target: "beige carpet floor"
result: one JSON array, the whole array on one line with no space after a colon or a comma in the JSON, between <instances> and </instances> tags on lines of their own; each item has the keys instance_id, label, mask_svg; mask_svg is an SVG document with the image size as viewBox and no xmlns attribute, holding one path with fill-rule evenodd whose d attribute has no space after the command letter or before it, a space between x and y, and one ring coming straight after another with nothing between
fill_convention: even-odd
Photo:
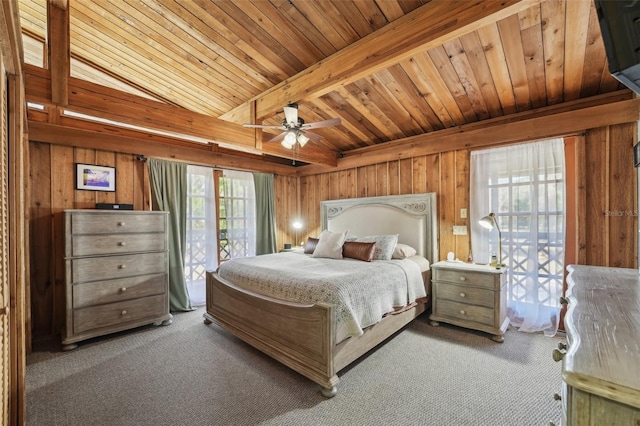
<instances>
[{"instance_id":1,"label":"beige carpet floor","mask_svg":"<svg viewBox=\"0 0 640 426\"><path fill-rule=\"evenodd\" d=\"M485 334L443 324L439 327L430 326L426 315L421 316L400 333L339 374L341 380L336 398L326 399L319 393L319 386L250 347L216 326L202 323L202 308L193 312L176 314L172 325L165 327L146 327L81 343L77 350L61 353L58 345L37 349L27 358L27 425L351 425L503 425L508 426L547 425L549 421L559 423L561 404L552 397L561 387L561 365L552 361L551 352L562 339L522 333L510 328L503 344L495 343Z\"/></svg>"}]
</instances>

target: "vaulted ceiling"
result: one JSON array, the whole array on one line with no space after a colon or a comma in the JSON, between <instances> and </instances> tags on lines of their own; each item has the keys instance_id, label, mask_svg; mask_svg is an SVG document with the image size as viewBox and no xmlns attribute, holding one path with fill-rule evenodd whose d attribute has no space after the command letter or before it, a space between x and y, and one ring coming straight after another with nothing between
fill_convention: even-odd
<instances>
[{"instance_id":1,"label":"vaulted ceiling","mask_svg":"<svg viewBox=\"0 0 640 426\"><path fill-rule=\"evenodd\" d=\"M325 138L311 143L341 155L356 149L619 90L623 88L609 73L595 8L592 0L508 0L498 1L382 0L69 0L71 76L239 124L250 122L277 125L283 120L282 106L297 101L300 115L307 123L337 117L343 121L340 126L313 130ZM26 62L46 68L46 0L19 0ZM265 141L278 133L264 132Z\"/></svg>"}]
</instances>

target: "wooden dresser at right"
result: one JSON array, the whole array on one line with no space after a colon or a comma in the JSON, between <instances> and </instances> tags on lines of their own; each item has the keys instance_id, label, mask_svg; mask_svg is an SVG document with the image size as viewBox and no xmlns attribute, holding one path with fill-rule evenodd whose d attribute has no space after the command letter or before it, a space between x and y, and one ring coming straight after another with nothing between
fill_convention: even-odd
<instances>
[{"instance_id":1,"label":"wooden dresser at right","mask_svg":"<svg viewBox=\"0 0 640 426\"><path fill-rule=\"evenodd\" d=\"M79 341L152 323L169 325L172 317L169 310L168 275L168 212L87 210L65 210L65 276L66 304L65 327L62 334L63 351L74 349Z\"/></svg>"},{"instance_id":2,"label":"wooden dresser at right","mask_svg":"<svg viewBox=\"0 0 640 426\"><path fill-rule=\"evenodd\" d=\"M564 322L567 335L567 347L554 350L554 359L562 360L563 390L562 394L563 412L563 425L640 425L640 275L637 269L570 265L569 270L567 299L568 309Z\"/></svg>"}]
</instances>

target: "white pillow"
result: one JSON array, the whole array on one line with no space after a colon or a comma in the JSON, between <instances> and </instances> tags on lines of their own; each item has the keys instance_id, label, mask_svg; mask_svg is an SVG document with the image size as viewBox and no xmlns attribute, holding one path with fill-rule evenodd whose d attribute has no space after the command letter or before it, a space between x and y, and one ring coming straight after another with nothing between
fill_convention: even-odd
<instances>
[{"instance_id":1,"label":"white pillow","mask_svg":"<svg viewBox=\"0 0 640 426\"><path fill-rule=\"evenodd\" d=\"M375 242L375 248L373 258L373 260L391 260L393 253L397 243L398 233L393 235L382 235L361 237L356 240L358 242Z\"/></svg>"},{"instance_id":2,"label":"white pillow","mask_svg":"<svg viewBox=\"0 0 640 426\"><path fill-rule=\"evenodd\" d=\"M321 257L326 258L341 259L343 258L342 251L342 247L346 238L348 231L338 233L325 230L320 234L319 239L314 252L313 251L312 257Z\"/></svg>"},{"instance_id":3,"label":"white pillow","mask_svg":"<svg viewBox=\"0 0 640 426\"><path fill-rule=\"evenodd\" d=\"M398 243L395 248L392 257L392 259L403 259L416 255L417 251L412 247L408 245L400 243Z\"/></svg>"}]
</instances>

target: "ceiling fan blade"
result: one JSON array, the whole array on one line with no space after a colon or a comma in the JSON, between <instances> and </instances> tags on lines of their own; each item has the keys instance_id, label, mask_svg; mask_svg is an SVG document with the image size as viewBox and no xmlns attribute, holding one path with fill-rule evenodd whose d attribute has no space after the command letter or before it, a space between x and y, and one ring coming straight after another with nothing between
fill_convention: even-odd
<instances>
[{"instance_id":1,"label":"ceiling fan blade","mask_svg":"<svg viewBox=\"0 0 640 426\"><path fill-rule=\"evenodd\" d=\"M276 142L282 140L286 136L287 132L283 132L269 140L266 142Z\"/></svg>"},{"instance_id":2,"label":"ceiling fan blade","mask_svg":"<svg viewBox=\"0 0 640 426\"><path fill-rule=\"evenodd\" d=\"M243 124L243 127L250 128L257 128L270 129L274 129L287 130L281 125L267 125L247 124Z\"/></svg>"},{"instance_id":3,"label":"ceiling fan blade","mask_svg":"<svg viewBox=\"0 0 640 426\"><path fill-rule=\"evenodd\" d=\"M301 129L305 130L308 129L313 129L325 127L336 126L341 124L341 119L339 118L333 118L335 119L330 119L322 121L310 123L305 123L302 127L301 125Z\"/></svg>"},{"instance_id":4,"label":"ceiling fan blade","mask_svg":"<svg viewBox=\"0 0 640 426\"><path fill-rule=\"evenodd\" d=\"M312 132L304 131L303 134L313 141L318 141L324 138L323 137L323 136L316 134Z\"/></svg>"},{"instance_id":5,"label":"ceiling fan blade","mask_svg":"<svg viewBox=\"0 0 640 426\"><path fill-rule=\"evenodd\" d=\"M283 108L287 123L293 123L292 126L296 126L298 122L298 108L297 104L293 103L289 104Z\"/></svg>"}]
</instances>

